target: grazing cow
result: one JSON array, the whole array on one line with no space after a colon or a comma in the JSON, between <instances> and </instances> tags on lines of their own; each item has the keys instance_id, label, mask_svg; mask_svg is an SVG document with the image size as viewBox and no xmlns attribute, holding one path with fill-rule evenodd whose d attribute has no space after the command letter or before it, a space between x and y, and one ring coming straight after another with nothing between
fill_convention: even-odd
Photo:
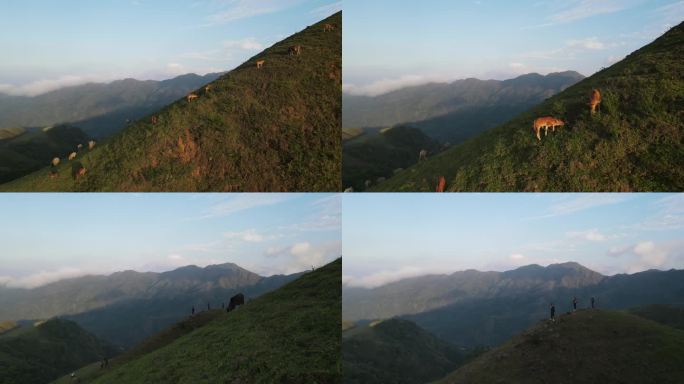
<instances>
[{"instance_id":1,"label":"grazing cow","mask_svg":"<svg viewBox=\"0 0 684 384\"><path fill-rule=\"evenodd\" d=\"M324 31L333 31L335 28L336 27L332 24L326 23L324 26Z\"/></svg>"},{"instance_id":2,"label":"grazing cow","mask_svg":"<svg viewBox=\"0 0 684 384\"><path fill-rule=\"evenodd\" d=\"M296 45L288 48L288 54L290 55L294 55L298 56L301 54L302 50L302 46L300 45Z\"/></svg>"},{"instance_id":3,"label":"grazing cow","mask_svg":"<svg viewBox=\"0 0 684 384\"><path fill-rule=\"evenodd\" d=\"M88 144L89 151L90 150L92 150L96 144L96 141L92 140L90 140Z\"/></svg>"},{"instance_id":4,"label":"grazing cow","mask_svg":"<svg viewBox=\"0 0 684 384\"><path fill-rule=\"evenodd\" d=\"M601 94L599 90L597 89L593 89L589 103L591 115L595 114L597 108L598 106L600 111L601 98Z\"/></svg>"},{"instance_id":5,"label":"grazing cow","mask_svg":"<svg viewBox=\"0 0 684 384\"><path fill-rule=\"evenodd\" d=\"M261 69L263 66L265 62L265 60L260 60L256 62L257 69Z\"/></svg>"},{"instance_id":6,"label":"grazing cow","mask_svg":"<svg viewBox=\"0 0 684 384\"><path fill-rule=\"evenodd\" d=\"M69 154L68 159L69 160L73 160L77 157L77 153L75 152L73 152Z\"/></svg>"},{"instance_id":7,"label":"grazing cow","mask_svg":"<svg viewBox=\"0 0 684 384\"><path fill-rule=\"evenodd\" d=\"M444 192L446 184L445 177L440 175L438 184L436 188L436 192Z\"/></svg>"},{"instance_id":8,"label":"grazing cow","mask_svg":"<svg viewBox=\"0 0 684 384\"><path fill-rule=\"evenodd\" d=\"M354 191L353 187L349 187L345 189L344 192L345 193L349 193L354 192Z\"/></svg>"},{"instance_id":9,"label":"grazing cow","mask_svg":"<svg viewBox=\"0 0 684 384\"><path fill-rule=\"evenodd\" d=\"M427 160L428 151L424 149L422 149L419 153L419 162L425 160Z\"/></svg>"},{"instance_id":10,"label":"grazing cow","mask_svg":"<svg viewBox=\"0 0 684 384\"><path fill-rule=\"evenodd\" d=\"M60 162L60 158L58 157L56 157L52 159L52 163L51 161L53 167L54 167L58 166Z\"/></svg>"},{"instance_id":11,"label":"grazing cow","mask_svg":"<svg viewBox=\"0 0 684 384\"><path fill-rule=\"evenodd\" d=\"M86 169L82 164L81 162L74 162L72 165L72 171L71 173L73 178L76 179L86 174L87 170Z\"/></svg>"},{"instance_id":12,"label":"grazing cow","mask_svg":"<svg viewBox=\"0 0 684 384\"><path fill-rule=\"evenodd\" d=\"M212 85L206 85L204 89L205 93L209 93L212 87L210 86Z\"/></svg>"},{"instance_id":13,"label":"grazing cow","mask_svg":"<svg viewBox=\"0 0 684 384\"><path fill-rule=\"evenodd\" d=\"M187 95L187 98L186 96L188 102L192 102L191 101L198 98L199 97L198 95L194 93L191 93Z\"/></svg>"},{"instance_id":14,"label":"grazing cow","mask_svg":"<svg viewBox=\"0 0 684 384\"><path fill-rule=\"evenodd\" d=\"M236 308L236 307L240 305L244 305L244 295L241 293L239 293L232 297L231 298L229 304L227 308L227 312L229 312Z\"/></svg>"},{"instance_id":15,"label":"grazing cow","mask_svg":"<svg viewBox=\"0 0 684 384\"><path fill-rule=\"evenodd\" d=\"M78 144L77 146L77 150L80 151L83 147L83 145L82 144Z\"/></svg>"},{"instance_id":16,"label":"grazing cow","mask_svg":"<svg viewBox=\"0 0 684 384\"><path fill-rule=\"evenodd\" d=\"M545 137L548 132L549 127L554 131L556 126L564 126L565 124L564 122L558 119L548 116L544 117L540 117L536 119L533 124L533 129L538 140L541 140L540 132L543 127L545 130Z\"/></svg>"},{"instance_id":17,"label":"grazing cow","mask_svg":"<svg viewBox=\"0 0 684 384\"><path fill-rule=\"evenodd\" d=\"M152 125L156 125L157 123L157 118L156 116L152 116L151 119L151 123Z\"/></svg>"}]
</instances>

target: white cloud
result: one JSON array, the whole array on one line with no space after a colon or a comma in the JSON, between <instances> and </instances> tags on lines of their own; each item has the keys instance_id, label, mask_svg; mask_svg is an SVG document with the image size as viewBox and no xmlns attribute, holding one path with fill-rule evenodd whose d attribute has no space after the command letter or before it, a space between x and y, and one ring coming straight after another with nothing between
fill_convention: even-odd
<instances>
[{"instance_id":1,"label":"white cloud","mask_svg":"<svg viewBox=\"0 0 684 384\"><path fill-rule=\"evenodd\" d=\"M209 23L204 26L209 26L227 23L234 21L272 13L278 12L303 2L301 0L225 0L220 2L223 4L222 9L211 15L207 19Z\"/></svg>"},{"instance_id":2,"label":"white cloud","mask_svg":"<svg viewBox=\"0 0 684 384\"><path fill-rule=\"evenodd\" d=\"M566 6L561 10L550 16L549 19L552 24L567 23L603 14L615 13L629 7L635 3L634 1L620 0L570 0L565 2Z\"/></svg>"},{"instance_id":3,"label":"white cloud","mask_svg":"<svg viewBox=\"0 0 684 384\"><path fill-rule=\"evenodd\" d=\"M433 82L437 82L441 83L450 81L443 77L433 77L421 75L406 75L396 78L384 79L365 85L347 84L343 84L343 92L352 95L376 96L407 87L421 85Z\"/></svg>"},{"instance_id":4,"label":"white cloud","mask_svg":"<svg viewBox=\"0 0 684 384\"><path fill-rule=\"evenodd\" d=\"M242 194L232 194L223 201L217 203L211 206L204 215L194 218L188 220L204 219L228 216L238 212L281 203L293 198L297 197L297 195L278 193L244 193Z\"/></svg>"},{"instance_id":5,"label":"white cloud","mask_svg":"<svg viewBox=\"0 0 684 384\"><path fill-rule=\"evenodd\" d=\"M566 233L566 236L572 239L585 239L583 240L598 242L607 240L608 236L604 234L597 229L591 229L583 231L571 231Z\"/></svg>"},{"instance_id":6,"label":"white cloud","mask_svg":"<svg viewBox=\"0 0 684 384\"><path fill-rule=\"evenodd\" d=\"M228 48L237 48L243 50L259 51L264 50L265 46L259 42L253 37L249 37L244 39L236 40L227 40L222 43L223 47Z\"/></svg>"},{"instance_id":7,"label":"white cloud","mask_svg":"<svg viewBox=\"0 0 684 384\"><path fill-rule=\"evenodd\" d=\"M313 244L307 241L303 241L284 247L269 247L264 251L265 256L277 259L283 259L286 261L282 267L272 267L278 273L286 273L286 274L298 272L309 269L313 266L317 268L322 266L341 256L341 241L336 241Z\"/></svg>"},{"instance_id":8,"label":"white cloud","mask_svg":"<svg viewBox=\"0 0 684 384\"><path fill-rule=\"evenodd\" d=\"M525 259L525 256L519 253L514 253L516 254L511 254L509 257L511 260L518 261Z\"/></svg>"},{"instance_id":9,"label":"white cloud","mask_svg":"<svg viewBox=\"0 0 684 384\"><path fill-rule=\"evenodd\" d=\"M537 219L554 217L571 214L598 207L616 204L626 201L633 197L628 194L606 193L583 193L581 194L572 194L564 196L557 202L553 204L547 209L548 213L541 216L529 218L527 219Z\"/></svg>"},{"instance_id":10,"label":"white cloud","mask_svg":"<svg viewBox=\"0 0 684 384\"><path fill-rule=\"evenodd\" d=\"M401 268L393 270L385 270L361 277L357 277L347 276L346 282L342 282L348 286L353 287L374 288L394 282L408 278L421 276L429 273L428 269L412 266L405 266Z\"/></svg>"},{"instance_id":11,"label":"white cloud","mask_svg":"<svg viewBox=\"0 0 684 384\"><path fill-rule=\"evenodd\" d=\"M223 234L224 237L231 240L236 239L241 240L247 242L261 242L274 239L279 236L271 235L265 235L260 233L254 229L248 229L241 231L230 231Z\"/></svg>"},{"instance_id":12,"label":"white cloud","mask_svg":"<svg viewBox=\"0 0 684 384\"><path fill-rule=\"evenodd\" d=\"M631 273L635 273L654 268L661 269L677 268L680 269L684 267L684 240L657 243L651 240L647 240L630 245L613 247L608 250L607 255L613 257L623 259L628 259L620 262L621 268L624 272Z\"/></svg>"},{"instance_id":13,"label":"white cloud","mask_svg":"<svg viewBox=\"0 0 684 384\"><path fill-rule=\"evenodd\" d=\"M44 79L38 80L22 85L0 84L0 93L3 93L14 96L35 96L50 92L61 88L86 84L86 83L99 82L108 82L116 79L115 77L109 76L101 76L91 75L81 76L67 75L52 79Z\"/></svg>"},{"instance_id":14,"label":"white cloud","mask_svg":"<svg viewBox=\"0 0 684 384\"><path fill-rule=\"evenodd\" d=\"M566 44L569 47L578 47L590 50L601 50L605 48L605 44L596 37L590 37L583 39L575 39L567 41Z\"/></svg>"},{"instance_id":15,"label":"white cloud","mask_svg":"<svg viewBox=\"0 0 684 384\"><path fill-rule=\"evenodd\" d=\"M20 277L0 276L0 285L6 285L7 287L18 288L34 288L65 279L79 277L94 273L93 271L86 270L79 268L66 267L50 271L42 271L29 275Z\"/></svg>"}]
</instances>

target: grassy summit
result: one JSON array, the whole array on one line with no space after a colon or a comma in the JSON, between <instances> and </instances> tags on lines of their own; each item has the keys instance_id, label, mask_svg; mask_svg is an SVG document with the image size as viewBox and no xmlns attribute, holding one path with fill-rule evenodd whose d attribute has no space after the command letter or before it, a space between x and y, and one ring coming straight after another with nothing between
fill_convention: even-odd
<instances>
[{"instance_id":1,"label":"grassy summit","mask_svg":"<svg viewBox=\"0 0 684 384\"><path fill-rule=\"evenodd\" d=\"M439 177L444 175L449 191L681 191L684 187L684 76L684 22L669 31L652 43L636 51L612 66L600 71L504 124L409 169L374 188L381 191L433 191ZM566 126L537 141L532 131L534 118L551 115L566 121ZM593 88L599 88L603 97L600 114L590 115L588 103Z\"/></svg>"},{"instance_id":2,"label":"grassy summit","mask_svg":"<svg viewBox=\"0 0 684 384\"><path fill-rule=\"evenodd\" d=\"M158 121L152 125L151 115L135 122L105 143L98 144L93 151L87 151L77 159L87 170L87 174L74 180L71 173L72 162L63 161L59 168L59 178L49 179L47 168L1 186L1 190L14 191L312 191L339 190L341 186L341 58L342 14L338 13L277 43L211 83L208 93L203 89L196 91L198 98L191 101L181 99L154 114ZM288 47L300 44L304 48L299 56L288 54ZM334 24L334 31L324 31L324 24ZM265 61L261 69L257 68L256 61Z\"/></svg>"},{"instance_id":3,"label":"grassy summit","mask_svg":"<svg viewBox=\"0 0 684 384\"><path fill-rule=\"evenodd\" d=\"M259 297L232 312L209 312L199 321L188 320L148 340L117 360L104 373L94 366L83 368L81 376L94 383L224 383L341 383L340 333L341 321L341 258L324 267L309 273L279 289Z\"/></svg>"},{"instance_id":4,"label":"grassy summit","mask_svg":"<svg viewBox=\"0 0 684 384\"><path fill-rule=\"evenodd\" d=\"M560 316L555 323L545 320L502 346L489 351L470 363L460 368L439 383L451 384L464 383L636 383L682 383L684 379L684 331L668 327L649 320L622 312L595 310L582 310L572 314Z\"/></svg>"}]
</instances>

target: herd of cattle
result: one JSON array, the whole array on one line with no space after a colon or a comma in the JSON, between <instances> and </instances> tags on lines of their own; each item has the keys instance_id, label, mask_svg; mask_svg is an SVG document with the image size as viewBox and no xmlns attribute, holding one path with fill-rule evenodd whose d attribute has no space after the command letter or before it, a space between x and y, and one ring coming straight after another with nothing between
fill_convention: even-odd
<instances>
[{"instance_id":1,"label":"herd of cattle","mask_svg":"<svg viewBox=\"0 0 684 384\"><path fill-rule=\"evenodd\" d=\"M77 178L86 174L87 170L80 162L74 162L72 165L72 177ZM49 174L50 178L56 178L58 174L57 168L61 161L60 157L54 157L51 162L51 166ZM83 144L78 144L76 150L77 151L72 152L66 157L69 162L75 160L79 153L83 148ZM91 150L95 147L97 141L91 140L88 143L88 149Z\"/></svg>"}]
</instances>

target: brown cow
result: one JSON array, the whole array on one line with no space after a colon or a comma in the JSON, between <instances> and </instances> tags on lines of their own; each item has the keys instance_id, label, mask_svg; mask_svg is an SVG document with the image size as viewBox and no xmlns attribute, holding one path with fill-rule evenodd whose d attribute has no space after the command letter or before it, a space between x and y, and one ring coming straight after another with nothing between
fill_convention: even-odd
<instances>
[{"instance_id":1,"label":"brown cow","mask_svg":"<svg viewBox=\"0 0 684 384\"><path fill-rule=\"evenodd\" d=\"M325 24L324 27L324 31L333 31L335 28L336 27L332 24Z\"/></svg>"},{"instance_id":2,"label":"brown cow","mask_svg":"<svg viewBox=\"0 0 684 384\"><path fill-rule=\"evenodd\" d=\"M256 62L257 69L261 69L263 66L265 62L265 60L260 60Z\"/></svg>"},{"instance_id":3,"label":"brown cow","mask_svg":"<svg viewBox=\"0 0 684 384\"><path fill-rule=\"evenodd\" d=\"M68 155L68 160L73 160L77 157L77 153L75 152L73 152Z\"/></svg>"},{"instance_id":4,"label":"brown cow","mask_svg":"<svg viewBox=\"0 0 684 384\"><path fill-rule=\"evenodd\" d=\"M302 46L300 45L296 45L288 48L288 51L289 55L294 55L298 56L301 54L302 50Z\"/></svg>"},{"instance_id":5,"label":"brown cow","mask_svg":"<svg viewBox=\"0 0 684 384\"><path fill-rule=\"evenodd\" d=\"M211 85L206 85L204 89L205 93L209 93L212 87Z\"/></svg>"},{"instance_id":6,"label":"brown cow","mask_svg":"<svg viewBox=\"0 0 684 384\"><path fill-rule=\"evenodd\" d=\"M445 177L440 175L438 184L436 188L436 192L444 192L446 184Z\"/></svg>"},{"instance_id":7,"label":"brown cow","mask_svg":"<svg viewBox=\"0 0 684 384\"><path fill-rule=\"evenodd\" d=\"M92 140L91 139L88 143L88 147L90 151L91 150L95 147L96 143L96 141Z\"/></svg>"},{"instance_id":8,"label":"brown cow","mask_svg":"<svg viewBox=\"0 0 684 384\"><path fill-rule=\"evenodd\" d=\"M545 137L548 132L549 127L554 131L556 126L564 126L565 124L563 121L549 116L541 117L535 119L533 126L534 131L538 140L541 140L540 132L543 127L545 130Z\"/></svg>"},{"instance_id":9,"label":"brown cow","mask_svg":"<svg viewBox=\"0 0 684 384\"><path fill-rule=\"evenodd\" d=\"M600 110L601 96L601 92L597 89L593 89L589 103L591 115L595 114L597 107L598 106Z\"/></svg>"},{"instance_id":10,"label":"brown cow","mask_svg":"<svg viewBox=\"0 0 684 384\"><path fill-rule=\"evenodd\" d=\"M60 158L58 157L54 157L51 162L53 167L55 167L59 165L60 163Z\"/></svg>"},{"instance_id":11,"label":"brown cow","mask_svg":"<svg viewBox=\"0 0 684 384\"><path fill-rule=\"evenodd\" d=\"M191 93L187 95L187 101L190 102L193 100L198 98L199 97L198 95L194 93Z\"/></svg>"}]
</instances>

